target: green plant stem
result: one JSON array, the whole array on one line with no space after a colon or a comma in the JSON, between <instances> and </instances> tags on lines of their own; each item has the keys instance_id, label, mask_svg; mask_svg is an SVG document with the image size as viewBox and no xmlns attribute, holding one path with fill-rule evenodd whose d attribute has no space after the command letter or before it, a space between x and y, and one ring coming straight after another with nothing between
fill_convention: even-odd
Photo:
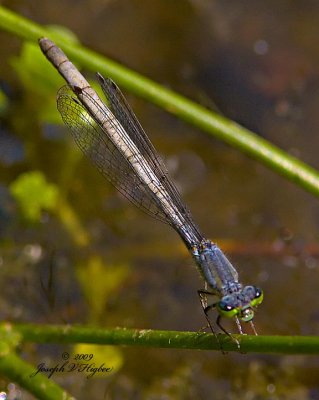
<instances>
[{"instance_id":1,"label":"green plant stem","mask_svg":"<svg viewBox=\"0 0 319 400\"><path fill-rule=\"evenodd\" d=\"M61 46L72 60L89 69L97 71L114 79L123 87L161 107L184 120L247 154L313 194L319 197L319 175L316 170L248 130L220 115L214 113L174 92L163 87L133 71L128 69L113 61L81 46L71 45L60 39L44 28L0 6L0 28L24 39L34 41L46 35L56 41L57 45Z\"/></svg>"},{"instance_id":2,"label":"green plant stem","mask_svg":"<svg viewBox=\"0 0 319 400\"><path fill-rule=\"evenodd\" d=\"M211 334L200 332L192 332L140 330L116 328L118 329L106 329L72 326L51 326L18 324L13 326L13 329L20 333L25 341L30 341L38 343L88 343L106 345L124 345L167 348L210 350L221 350L221 344L224 351L238 351L237 345L226 335L219 335L219 341ZM259 353L302 354L319 354L319 337L301 336L264 336L232 335L240 342L241 352L248 353L252 352Z\"/></svg>"},{"instance_id":3,"label":"green plant stem","mask_svg":"<svg viewBox=\"0 0 319 400\"><path fill-rule=\"evenodd\" d=\"M74 398L61 388L45 375L40 373L34 376L33 375L38 369L24 361L13 352L11 352L5 355L0 355L0 373L12 380L31 393L38 399L47 400L74 400Z\"/></svg>"}]
</instances>

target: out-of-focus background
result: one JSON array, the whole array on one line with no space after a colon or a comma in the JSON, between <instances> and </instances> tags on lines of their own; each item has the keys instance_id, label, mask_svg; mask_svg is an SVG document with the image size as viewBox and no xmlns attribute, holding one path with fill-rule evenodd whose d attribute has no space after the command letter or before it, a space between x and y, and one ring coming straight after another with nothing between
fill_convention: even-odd
<instances>
[{"instance_id":1,"label":"out-of-focus background","mask_svg":"<svg viewBox=\"0 0 319 400\"><path fill-rule=\"evenodd\" d=\"M91 324L96 326L197 331L206 323L195 291L203 285L189 255L173 230L142 213L111 187L77 149L55 108L55 97L62 80L36 49L7 33L1 32L0 98L0 319L19 322ZM230 118L313 166L319 169L319 49L319 2L256 1L245 2L204 0L174 1L51 1L3 1L2 5L40 24L64 26L73 32L83 44ZM202 231L222 247L238 269L243 282L264 288L265 299L254 319L259 334L298 335L317 335L319 330L318 267L319 246L318 241L319 207L318 199L228 146L138 98L127 94L131 105L168 167ZM114 368L111 374L89 379L80 374L60 374L53 378L79 399L208 399L280 399L315 399L319 397L318 359L298 356L223 355L217 352L109 347L94 349L67 346L29 345L23 348L24 357L35 365L46 360L51 364L60 361L62 352L92 352ZM33 397L13 386L18 398L29 399ZM226 323L227 328L235 332L236 326ZM2 390L6 389L7 381L1 380ZM86 76L95 78L91 70Z\"/></svg>"}]
</instances>

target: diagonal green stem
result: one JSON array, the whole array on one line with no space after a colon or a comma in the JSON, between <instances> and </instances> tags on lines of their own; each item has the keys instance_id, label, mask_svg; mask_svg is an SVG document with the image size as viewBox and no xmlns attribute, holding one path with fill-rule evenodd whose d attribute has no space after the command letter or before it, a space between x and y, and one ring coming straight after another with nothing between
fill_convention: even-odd
<instances>
[{"instance_id":1,"label":"diagonal green stem","mask_svg":"<svg viewBox=\"0 0 319 400\"><path fill-rule=\"evenodd\" d=\"M75 399L50 379L46 375L39 373L34 376L34 374L37 370L37 368L26 362L15 354L13 350L5 342L1 342L0 349L0 373L8 378L12 380L31 393L38 399L49 400L73 400Z\"/></svg>"},{"instance_id":2,"label":"diagonal green stem","mask_svg":"<svg viewBox=\"0 0 319 400\"><path fill-rule=\"evenodd\" d=\"M294 182L308 191L319 197L319 175L316 170L262 138L222 116L210 111L186 98L169 90L133 71L111 60L81 46L77 46L61 40L44 28L0 6L0 28L12 33L21 38L34 41L43 36L48 36L57 42L73 61L89 69L97 71L114 79L123 87L163 108L182 119L238 149L279 173L286 178Z\"/></svg>"}]
</instances>

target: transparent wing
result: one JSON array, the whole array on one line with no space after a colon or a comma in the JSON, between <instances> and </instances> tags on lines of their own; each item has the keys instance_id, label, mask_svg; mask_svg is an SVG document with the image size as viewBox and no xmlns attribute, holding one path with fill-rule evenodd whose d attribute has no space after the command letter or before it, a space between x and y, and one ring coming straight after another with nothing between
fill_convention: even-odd
<instances>
[{"instance_id":1,"label":"transparent wing","mask_svg":"<svg viewBox=\"0 0 319 400\"><path fill-rule=\"evenodd\" d=\"M58 91L57 102L57 106L64 122L70 129L74 140L83 152L106 178L126 197L141 209L154 217L167 223L171 223L164 213L157 205L153 198L153 193L143 184L135 173L129 162L125 159L117 148L89 114L79 101L69 86L64 86Z\"/></svg>"},{"instance_id":2,"label":"transparent wing","mask_svg":"<svg viewBox=\"0 0 319 400\"><path fill-rule=\"evenodd\" d=\"M183 216L185 221L190 228L200 236L197 227L193 221L190 212L183 201L178 190L169 175L164 163L152 144L138 120L119 88L110 78L105 78L98 73L97 76L103 91L109 103L110 108L115 117L117 118L144 157L152 168L156 175L158 177L169 196L179 211Z\"/></svg>"},{"instance_id":3,"label":"transparent wing","mask_svg":"<svg viewBox=\"0 0 319 400\"><path fill-rule=\"evenodd\" d=\"M167 215L159 203L156 196L136 173L130 163L123 155L109 137L107 133L94 119L83 105L81 101L74 93L81 89L64 86L59 90L57 98L57 106L64 122L70 129L76 143L98 169L119 191L139 208L154 217L171 225L178 230L171 218ZM161 183L163 194L183 219L193 235L200 240L201 236L182 200L175 186L170 179L163 163L119 90L114 83L99 76L103 90L110 102L112 111L138 149L142 154ZM88 97L103 114L103 119L114 126L113 120L114 116L107 115L85 91L80 91L81 97ZM128 142L121 132L123 141Z\"/></svg>"}]
</instances>

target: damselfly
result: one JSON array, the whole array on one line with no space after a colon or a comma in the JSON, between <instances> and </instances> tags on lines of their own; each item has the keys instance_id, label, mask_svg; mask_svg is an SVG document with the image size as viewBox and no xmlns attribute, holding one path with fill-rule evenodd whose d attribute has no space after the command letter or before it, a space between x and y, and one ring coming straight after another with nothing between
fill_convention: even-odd
<instances>
[{"instance_id":1,"label":"damselfly","mask_svg":"<svg viewBox=\"0 0 319 400\"><path fill-rule=\"evenodd\" d=\"M154 217L171 225L178 233L193 257L205 283L205 289L198 292L205 315L212 332L216 335L208 314L212 308L216 308L218 312L216 323L224 333L231 336L221 324L221 317L235 318L240 333L243 333L240 321L249 322L255 334L257 334L253 324L254 310L263 300L263 291L254 285L244 286L239 282L238 273L219 247L214 243L203 236L194 222L177 189L170 177L165 166L118 87L110 78L104 79L100 74L96 76L109 103L109 107L103 102L82 75L59 48L49 39L43 38L38 41L42 51L68 83L58 91L57 106L64 122L69 127L76 142L85 154L105 177L124 195L138 207ZM214 304L208 304L207 296L212 296L219 298Z\"/></svg>"}]
</instances>

